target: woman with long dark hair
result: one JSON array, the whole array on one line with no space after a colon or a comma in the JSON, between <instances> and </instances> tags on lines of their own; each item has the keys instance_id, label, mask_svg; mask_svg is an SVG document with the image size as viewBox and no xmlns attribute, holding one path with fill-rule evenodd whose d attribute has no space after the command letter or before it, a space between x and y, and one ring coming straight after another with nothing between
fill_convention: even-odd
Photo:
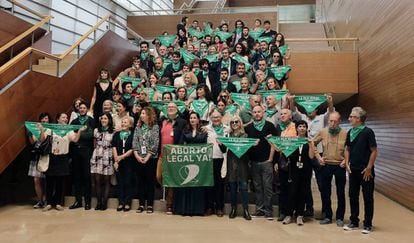
<instances>
[{"instance_id":1,"label":"woman with long dark hair","mask_svg":"<svg viewBox=\"0 0 414 243\"><path fill-rule=\"evenodd\" d=\"M112 149L111 144L114 130L112 116L108 113L104 113L99 119L98 127L94 129L94 150L91 159L91 171L92 177L95 183L95 187L97 200L97 205L95 210L106 210L110 187L110 176L114 173L113 166L113 160Z\"/></svg>"},{"instance_id":2,"label":"woman with long dark hair","mask_svg":"<svg viewBox=\"0 0 414 243\"><path fill-rule=\"evenodd\" d=\"M98 79L95 84L93 95L91 99L90 108L90 110L93 114L96 122L98 122L99 117L102 115L102 106L104 101L112 98L113 83L110 74L109 70L108 70L104 68L100 70L100 73Z\"/></svg>"}]
</instances>

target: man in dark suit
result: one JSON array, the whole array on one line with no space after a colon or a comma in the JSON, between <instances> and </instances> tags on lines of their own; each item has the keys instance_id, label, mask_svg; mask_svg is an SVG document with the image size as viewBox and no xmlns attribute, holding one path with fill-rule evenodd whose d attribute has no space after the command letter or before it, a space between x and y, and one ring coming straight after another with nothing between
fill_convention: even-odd
<instances>
[{"instance_id":1,"label":"man in dark suit","mask_svg":"<svg viewBox=\"0 0 414 243\"><path fill-rule=\"evenodd\" d=\"M212 87L218 82L219 82L219 78L218 74L215 70L211 68L209 61L206 59L201 59L199 63L200 69L200 71L197 76L198 82L198 84L206 84L209 89L211 90Z\"/></svg>"},{"instance_id":2,"label":"man in dark suit","mask_svg":"<svg viewBox=\"0 0 414 243\"><path fill-rule=\"evenodd\" d=\"M236 74L236 66L237 62L230 57L230 52L229 48L225 47L227 48L223 48L222 53L222 57L220 61L218 63L216 69L217 67L217 74L223 68L227 68L229 71L230 76Z\"/></svg>"},{"instance_id":3,"label":"man in dark suit","mask_svg":"<svg viewBox=\"0 0 414 243\"><path fill-rule=\"evenodd\" d=\"M228 81L229 80L229 76L228 69L224 68L223 67L220 71L220 81L216 83L212 87L212 93L214 101L216 102L219 95L221 91L226 90L231 93L234 92L234 93L238 91L237 90L234 84Z\"/></svg>"}]
</instances>

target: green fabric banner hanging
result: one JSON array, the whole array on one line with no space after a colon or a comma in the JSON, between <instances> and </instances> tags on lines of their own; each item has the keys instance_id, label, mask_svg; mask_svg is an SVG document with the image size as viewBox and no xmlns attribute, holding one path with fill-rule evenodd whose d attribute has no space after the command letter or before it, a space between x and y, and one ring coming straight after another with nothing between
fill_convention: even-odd
<instances>
[{"instance_id":1,"label":"green fabric banner hanging","mask_svg":"<svg viewBox=\"0 0 414 243\"><path fill-rule=\"evenodd\" d=\"M256 42L258 39L264 31L264 29L259 29L257 30L251 30L250 29L249 34Z\"/></svg>"},{"instance_id":2,"label":"green fabric banner hanging","mask_svg":"<svg viewBox=\"0 0 414 243\"><path fill-rule=\"evenodd\" d=\"M212 186L214 185L213 170L213 161L212 157L213 153L213 148L212 144L188 144L186 145L164 145L163 150L162 164L163 186L170 187L197 187Z\"/></svg>"},{"instance_id":3,"label":"green fabric banner hanging","mask_svg":"<svg viewBox=\"0 0 414 243\"><path fill-rule=\"evenodd\" d=\"M281 100L285 94L286 95L289 91L287 89L283 89L281 90L259 90L259 94L263 97L264 100L267 96L274 96L277 101Z\"/></svg>"},{"instance_id":4,"label":"green fabric banner hanging","mask_svg":"<svg viewBox=\"0 0 414 243\"><path fill-rule=\"evenodd\" d=\"M279 47L279 50L283 57L284 56L285 56L288 49L288 45L286 44L284 45Z\"/></svg>"},{"instance_id":5,"label":"green fabric banner hanging","mask_svg":"<svg viewBox=\"0 0 414 243\"><path fill-rule=\"evenodd\" d=\"M236 103L240 105L242 107L247 110L250 110L250 106L249 99L251 96L251 94L233 93L231 93L232 100Z\"/></svg>"},{"instance_id":6,"label":"green fabric banner hanging","mask_svg":"<svg viewBox=\"0 0 414 243\"><path fill-rule=\"evenodd\" d=\"M285 77L286 73L290 71L291 69L291 67L289 66L277 66L275 67L269 67L268 69L273 73L275 78L280 81L281 80Z\"/></svg>"},{"instance_id":7,"label":"green fabric banner hanging","mask_svg":"<svg viewBox=\"0 0 414 243\"><path fill-rule=\"evenodd\" d=\"M307 113L313 112L315 110L322 104L326 101L326 96L324 95L296 95L295 98L295 102L306 110Z\"/></svg>"},{"instance_id":8,"label":"green fabric banner hanging","mask_svg":"<svg viewBox=\"0 0 414 243\"><path fill-rule=\"evenodd\" d=\"M259 139L248 138L230 137L218 137L218 140L223 144L230 150L239 158L243 156L247 151L259 141Z\"/></svg>"},{"instance_id":9,"label":"green fabric banner hanging","mask_svg":"<svg viewBox=\"0 0 414 243\"><path fill-rule=\"evenodd\" d=\"M272 143L273 144L280 149L285 156L288 157L297 149L298 149L300 145L303 145L308 143L308 139L307 138L289 137L281 137L273 136L269 138L266 138L268 142Z\"/></svg>"},{"instance_id":10,"label":"green fabric banner hanging","mask_svg":"<svg viewBox=\"0 0 414 243\"><path fill-rule=\"evenodd\" d=\"M202 117L203 117L207 110L209 105L208 101L204 100L194 100L191 102L190 109L191 109L195 112L199 114L201 118Z\"/></svg>"},{"instance_id":11,"label":"green fabric banner hanging","mask_svg":"<svg viewBox=\"0 0 414 243\"><path fill-rule=\"evenodd\" d=\"M55 134L61 137L64 137L68 132L80 129L84 125L71 125L63 124L45 123L41 123L42 126L46 129L50 129ZM27 121L25 122L25 126L39 141L40 137L40 129L36 126L38 125L36 124L40 122L34 122Z\"/></svg>"},{"instance_id":12,"label":"green fabric banner hanging","mask_svg":"<svg viewBox=\"0 0 414 243\"><path fill-rule=\"evenodd\" d=\"M183 48L181 48L180 51L180 53L185 63L190 64L194 59L198 58L198 57L190 52L189 52Z\"/></svg>"},{"instance_id":13,"label":"green fabric banner hanging","mask_svg":"<svg viewBox=\"0 0 414 243\"><path fill-rule=\"evenodd\" d=\"M208 54L205 58L210 62L208 63L217 62L218 62L218 54Z\"/></svg>"},{"instance_id":14,"label":"green fabric banner hanging","mask_svg":"<svg viewBox=\"0 0 414 243\"><path fill-rule=\"evenodd\" d=\"M193 28L189 28L188 33L189 31L190 36L195 36L199 39L203 38L205 34L202 32L198 31Z\"/></svg>"},{"instance_id":15,"label":"green fabric banner hanging","mask_svg":"<svg viewBox=\"0 0 414 243\"><path fill-rule=\"evenodd\" d=\"M225 41L229 38L233 36L233 33L231 33L223 31L215 31L214 34L214 36L218 36L219 37L221 41Z\"/></svg>"},{"instance_id":16,"label":"green fabric banner hanging","mask_svg":"<svg viewBox=\"0 0 414 243\"><path fill-rule=\"evenodd\" d=\"M157 91L158 91L162 94L166 92L171 92L171 93L175 92L175 88L176 89L174 86L164 85L160 85L156 84L155 86Z\"/></svg>"},{"instance_id":17,"label":"green fabric banner hanging","mask_svg":"<svg viewBox=\"0 0 414 243\"><path fill-rule=\"evenodd\" d=\"M134 89L136 88L141 84L142 80L141 78L134 78L126 76L121 76L120 78L122 83L129 82L131 82L133 90Z\"/></svg>"},{"instance_id":18,"label":"green fabric banner hanging","mask_svg":"<svg viewBox=\"0 0 414 243\"><path fill-rule=\"evenodd\" d=\"M259 37L257 40L259 43L263 41L264 41L268 44L271 42L273 38L270 36L262 36L264 37Z\"/></svg>"},{"instance_id":19,"label":"green fabric banner hanging","mask_svg":"<svg viewBox=\"0 0 414 243\"><path fill-rule=\"evenodd\" d=\"M176 35L162 35L157 37L160 41L161 45L163 45L168 47L172 45L177 37Z\"/></svg>"},{"instance_id":20,"label":"green fabric banner hanging","mask_svg":"<svg viewBox=\"0 0 414 243\"><path fill-rule=\"evenodd\" d=\"M167 110L168 104L172 102L176 104L179 112L182 113L185 111L186 107L185 102L181 101L151 101L151 106L152 106L157 109L163 112L165 116L166 114L167 116Z\"/></svg>"}]
</instances>

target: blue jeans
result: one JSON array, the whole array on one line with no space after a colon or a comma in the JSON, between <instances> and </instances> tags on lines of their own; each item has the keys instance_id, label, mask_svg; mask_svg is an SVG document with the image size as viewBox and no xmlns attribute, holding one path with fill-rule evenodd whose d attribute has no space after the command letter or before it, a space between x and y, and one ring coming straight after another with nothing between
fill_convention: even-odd
<instances>
[{"instance_id":1,"label":"blue jeans","mask_svg":"<svg viewBox=\"0 0 414 243\"><path fill-rule=\"evenodd\" d=\"M248 205L248 198L247 181L241 181L235 182L229 182L230 188L230 195L231 205L232 207L236 207L237 205L237 189L239 189L240 190L243 208L247 209Z\"/></svg>"},{"instance_id":2,"label":"blue jeans","mask_svg":"<svg viewBox=\"0 0 414 243\"><path fill-rule=\"evenodd\" d=\"M273 194L272 186L273 178L273 166L271 162L252 162L252 178L253 184L255 188L256 202L256 210L261 211L265 213L272 213L272 206L271 201Z\"/></svg>"}]
</instances>

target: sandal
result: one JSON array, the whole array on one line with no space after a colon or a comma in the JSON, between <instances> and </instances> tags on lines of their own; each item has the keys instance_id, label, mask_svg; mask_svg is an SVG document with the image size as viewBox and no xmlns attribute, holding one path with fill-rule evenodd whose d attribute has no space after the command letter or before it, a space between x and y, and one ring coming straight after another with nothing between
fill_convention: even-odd
<instances>
[{"instance_id":1,"label":"sandal","mask_svg":"<svg viewBox=\"0 0 414 243\"><path fill-rule=\"evenodd\" d=\"M150 214L154 212L154 210L152 206L148 206L147 209L147 213Z\"/></svg>"},{"instance_id":2,"label":"sandal","mask_svg":"<svg viewBox=\"0 0 414 243\"><path fill-rule=\"evenodd\" d=\"M139 206L137 210L135 211L138 213L142 213L144 211L144 207L143 206Z\"/></svg>"}]
</instances>

